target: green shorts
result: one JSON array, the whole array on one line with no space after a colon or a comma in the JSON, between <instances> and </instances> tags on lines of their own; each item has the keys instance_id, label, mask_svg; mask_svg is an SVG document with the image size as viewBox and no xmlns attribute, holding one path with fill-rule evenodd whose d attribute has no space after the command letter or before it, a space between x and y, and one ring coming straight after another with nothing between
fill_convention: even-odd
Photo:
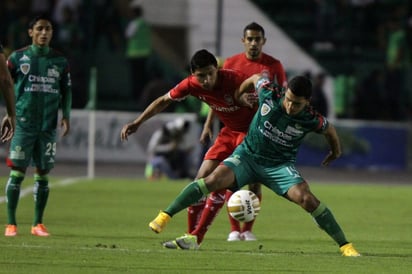
<instances>
[{"instance_id":1,"label":"green shorts","mask_svg":"<svg viewBox=\"0 0 412 274\"><path fill-rule=\"evenodd\" d=\"M51 170L54 166L56 150L56 130L50 131L35 132L33 131L23 130L17 126L16 130L11 142L8 160L8 165L11 166L23 168L27 168L31 163L38 168L44 170Z\"/></svg>"},{"instance_id":2,"label":"green shorts","mask_svg":"<svg viewBox=\"0 0 412 274\"><path fill-rule=\"evenodd\" d=\"M253 161L253 158L244 151L241 146L238 146L231 156L222 162L234 172L238 189L240 189L246 185L259 182L269 188L277 194L283 197L291 187L304 181L299 172L295 168L294 164L290 163L286 163L275 166L264 166Z\"/></svg>"}]
</instances>

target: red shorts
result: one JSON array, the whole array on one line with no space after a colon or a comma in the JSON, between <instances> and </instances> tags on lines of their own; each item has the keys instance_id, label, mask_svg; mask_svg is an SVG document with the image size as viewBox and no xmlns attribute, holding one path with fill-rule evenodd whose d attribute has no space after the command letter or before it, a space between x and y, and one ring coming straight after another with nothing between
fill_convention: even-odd
<instances>
[{"instance_id":1,"label":"red shorts","mask_svg":"<svg viewBox=\"0 0 412 274\"><path fill-rule=\"evenodd\" d=\"M223 127L220 131L213 145L209 149L205 155L203 160L217 160L222 161L231 155L234 150L242 141L246 134L245 132L233 131L226 127Z\"/></svg>"}]
</instances>

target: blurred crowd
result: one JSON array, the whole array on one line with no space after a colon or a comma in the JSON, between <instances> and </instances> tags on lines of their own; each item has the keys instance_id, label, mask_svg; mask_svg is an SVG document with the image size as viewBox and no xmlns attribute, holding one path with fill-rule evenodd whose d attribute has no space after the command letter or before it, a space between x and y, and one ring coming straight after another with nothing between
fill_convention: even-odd
<instances>
[{"instance_id":1,"label":"blurred crowd","mask_svg":"<svg viewBox=\"0 0 412 274\"><path fill-rule=\"evenodd\" d=\"M391 120L400 121L412 119L412 86L410 80L412 76L412 1L408 0L340 0L336 1L314 0L315 14L315 41L312 46L316 49L321 50L347 52L342 63L349 64L345 69L336 75L334 84L336 117L347 118L371 120Z\"/></svg>"},{"instance_id":2,"label":"blurred crowd","mask_svg":"<svg viewBox=\"0 0 412 274\"><path fill-rule=\"evenodd\" d=\"M383 54L382 65L360 72L354 59L353 66L334 76L334 108L338 118L382 120L412 120L412 90L410 81L412 74L412 1L408 0L385 1L381 0L313 0L310 12L314 19L314 42L310 47L327 50L335 50L350 46L351 50L346 59L358 58L353 52L361 51L364 44ZM81 90L80 96L74 98L74 108L81 108L85 106L89 77L88 73L97 46L103 42L111 53L120 53L127 60L128 37L125 33L129 23L134 19L135 13L132 3L140 1L122 0L1 0L0 5L0 38L7 53L30 43L27 33L28 20L33 13L44 12L50 14L55 24L54 36L52 46L62 51L71 61L74 90ZM141 77L147 80L154 77L154 81L148 81L142 86L132 88L140 91L133 91L132 98L139 103L138 109L143 109L154 96L153 92L170 88L175 84L163 80L159 71L152 70L154 75ZM315 94L320 94L317 101L327 114L328 106L324 104L325 99L321 92L325 75L313 75L313 79L318 90ZM384 18L378 17L377 7L384 2L392 3L391 8L386 11ZM129 60L131 68L138 67L135 60ZM287 59L283 61L287 69Z\"/></svg>"}]
</instances>

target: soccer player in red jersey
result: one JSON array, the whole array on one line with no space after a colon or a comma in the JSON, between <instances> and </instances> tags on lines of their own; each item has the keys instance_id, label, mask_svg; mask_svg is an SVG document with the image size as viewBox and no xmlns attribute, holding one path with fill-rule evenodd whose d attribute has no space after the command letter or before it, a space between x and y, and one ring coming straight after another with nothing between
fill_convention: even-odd
<instances>
[{"instance_id":1,"label":"soccer player in red jersey","mask_svg":"<svg viewBox=\"0 0 412 274\"><path fill-rule=\"evenodd\" d=\"M218 69L217 59L214 55L205 50L199 50L193 56L190 63L191 71L191 75L186 78L165 94L154 100L134 121L123 126L120 136L122 141L127 140L129 135L137 131L141 124L163 110L173 102L184 100L188 96L194 96L207 103L225 126L220 130L214 143L205 156L196 176L196 178L201 178L211 173L219 164L222 161L230 155L235 148L242 140L248 129L250 123L256 110L248 107L237 104L233 96L235 92L246 77L242 73L232 70ZM212 123L207 122L201 136L212 135ZM219 193L211 193L211 197L219 196ZM223 191L223 197L219 198L224 201L224 197L225 193ZM199 243L202 241L203 237L199 237ZM205 230L201 236L207 232ZM178 248L175 244L174 248Z\"/></svg>"},{"instance_id":2,"label":"soccer player in red jersey","mask_svg":"<svg viewBox=\"0 0 412 274\"><path fill-rule=\"evenodd\" d=\"M253 21L244 28L241 41L244 46L244 52L235 55L226 59L223 65L223 69L228 69L240 71L247 77L257 73L264 73L273 81L281 86L287 86L287 78L283 66L279 60L261 51L266 41L264 28ZM188 209L188 234L197 236L197 243L201 243L209 227L225 203L225 195L227 200L231 195L231 191L223 190L211 193L206 200L202 199L198 203L191 205ZM228 237L228 241L246 240L248 241L257 239L252 232L253 221L244 224L241 230L240 223L233 219L229 216L231 223L231 232ZM187 235L185 235L164 243L164 246L168 248L178 248L185 249L184 241ZM205 131L209 129L212 123L214 115L213 111L210 111L204 127ZM258 196L261 200L261 191L260 184L252 184L251 188ZM201 136L201 140L207 137L210 132L204 131ZM229 146L224 150L228 152L235 147ZM230 140L226 142L230 144Z\"/></svg>"},{"instance_id":3,"label":"soccer player in red jersey","mask_svg":"<svg viewBox=\"0 0 412 274\"><path fill-rule=\"evenodd\" d=\"M285 87L287 86L287 78L282 63L277 59L263 52L262 49L266 41L265 32L262 26L254 22L252 22L244 28L243 37L241 40L244 46L244 52L235 55L226 59L223 65L223 68L228 69L232 69L240 71L249 77L257 73L265 73L269 79L280 86ZM231 231L228 236L227 241L237 241L241 240L252 241L257 239L251 231L255 220L244 223L243 228L240 227L240 223L228 214L228 216L231 226ZM259 198L260 201L262 198L261 183L249 184L249 189L255 193ZM228 201L232 194L232 193L229 189L226 193L226 201Z\"/></svg>"}]
</instances>

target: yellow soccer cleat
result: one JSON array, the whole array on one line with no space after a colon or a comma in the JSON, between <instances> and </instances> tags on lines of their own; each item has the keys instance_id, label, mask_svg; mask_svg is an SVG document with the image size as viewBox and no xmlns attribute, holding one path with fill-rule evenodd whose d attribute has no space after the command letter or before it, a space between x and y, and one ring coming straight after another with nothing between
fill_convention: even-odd
<instances>
[{"instance_id":1,"label":"yellow soccer cleat","mask_svg":"<svg viewBox=\"0 0 412 274\"><path fill-rule=\"evenodd\" d=\"M340 247L340 250L342 254L342 256L349 257L358 257L362 255L353 247L352 243L348 243Z\"/></svg>"},{"instance_id":2,"label":"yellow soccer cleat","mask_svg":"<svg viewBox=\"0 0 412 274\"><path fill-rule=\"evenodd\" d=\"M168 214L162 211L160 211L160 212L156 218L151 222L149 224L150 229L156 233L160 233L164 228L171 218Z\"/></svg>"}]
</instances>

